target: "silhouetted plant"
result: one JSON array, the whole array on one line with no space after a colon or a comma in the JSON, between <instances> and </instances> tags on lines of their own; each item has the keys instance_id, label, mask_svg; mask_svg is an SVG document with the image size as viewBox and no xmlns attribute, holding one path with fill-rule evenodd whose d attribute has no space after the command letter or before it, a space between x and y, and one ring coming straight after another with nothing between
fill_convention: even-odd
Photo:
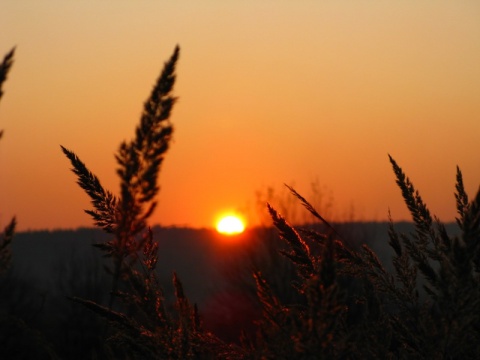
<instances>
[{"instance_id":1,"label":"silhouetted plant","mask_svg":"<svg viewBox=\"0 0 480 360\"><path fill-rule=\"evenodd\" d=\"M15 49L16 48L12 48L4 57L3 61L0 65L0 101L4 93L3 92L2 87L7 78L7 75L10 69L13 64L13 60Z\"/></svg>"},{"instance_id":2,"label":"silhouetted plant","mask_svg":"<svg viewBox=\"0 0 480 360\"><path fill-rule=\"evenodd\" d=\"M395 161L390 157L397 183L415 224L415 233L408 235L396 233L392 220L389 229L390 245L393 249L393 273L389 273L372 250L366 244L360 251L352 249L326 220L321 217L309 203L294 190L290 189L309 211L330 230L326 236L312 231L298 232L269 205L269 209L275 225L291 250L282 252L296 266L300 282L292 285L304 299L301 303L283 304L272 291L260 273L255 274L258 295L263 307L263 316L257 341L248 343L257 358L420 358L459 359L476 358L480 352L480 278L479 273L480 245L480 191L470 203L464 189L461 171L457 169L456 197L458 214L457 222L461 230L461 236L450 237L447 233L445 227L438 219L432 217L421 197ZM312 253L307 243L307 238L322 246L318 256Z\"/></svg>"},{"instance_id":3,"label":"silhouetted plant","mask_svg":"<svg viewBox=\"0 0 480 360\"><path fill-rule=\"evenodd\" d=\"M175 66L180 53L177 46L172 56L165 64L163 70L146 102L133 140L121 144L115 157L118 165L117 173L120 178L120 193L118 197L103 188L99 180L71 150L61 149L71 162L79 184L91 198L94 209L85 211L93 218L96 225L113 234L114 239L98 246L107 256L113 259L113 280L111 303L107 307L86 299L71 298L106 318L118 329L109 340L114 346L112 350L115 358L132 358L175 359L223 357L222 353L232 357L233 350L211 334L202 330L196 307L191 305L185 296L181 282L174 273L173 280L176 298L174 312L168 311L164 300L163 291L159 284L155 270L157 259L158 244L153 239L152 233L147 227L147 220L152 214L157 204L155 198L159 189L157 182L159 171L171 139L173 128L169 120L175 98L171 94L175 80ZM125 306L123 311L113 310L113 297L120 298Z\"/></svg>"},{"instance_id":4,"label":"silhouetted plant","mask_svg":"<svg viewBox=\"0 0 480 360\"><path fill-rule=\"evenodd\" d=\"M13 238L14 233L16 225L16 221L15 216L5 228L3 232L0 236L0 274L4 273L10 265L11 258L11 254L10 245ZM10 52L5 55L3 60L0 66L0 100L3 95L2 87L7 78L7 75L10 69L13 64L13 59L15 48L13 48ZM0 140L3 135L3 130L0 130Z\"/></svg>"},{"instance_id":5,"label":"silhouetted plant","mask_svg":"<svg viewBox=\"0 0 480 360\"><path fill-rule=\"evenodd\" d=\"M55 352L47 342L41 333L34 329L31 325L26 323L25 319L29 315L22 313L18 314L11 310L19 305L19 295L22 301L32 301L27 296L33 294L29 290L24 288L19 284L18 279L14 279L9 271L11 266L11 248L16 226L16 218L13 217L0 235L0 308L0 358L9 359L19 358L56 359ZM4 93L2 87L13 64L15 49L15 47L5 55L0 67L0 100ZM3 130L0 130L0 139L3 135Z\"/></svg>"},{"instance_id":6,"label":"silhouetted plant","mask_svg":"<svg viewBox=\"0 0 480 360\"><path fill-rule=\"evenodd\" d=\"M3 232L0 237L0 274L4 273L8 269L10 265L11 259L11 251L10 247L13 237L15 229L16 224L16 220L14 217L10 222L5 228Z\"/></svg>"},{"instance_id":7,"label":"silhouetted plant","mask_svg":"<svg viewBox=\"0 0 480 360\"><path fill-rule=\"evenodd\" d=\"M306 240L274 209L267 205L275 226L279 231L280 236L288 245L289 249L280 251L297 267L298 281L291 284L293 288L303 300L298 303L283 303L271 290L266 279L259 272L253 273L257 284L257 293L263 308L263 319L260 323L259 332L256 343L251 345L256 358L282 358L286 359L295 358L338 358L345 355L345 343L346 331L344 324L346 313L346 308L343 304L343 296L339 288L337 280L337 266L335 260L335 248L332 236L319 234L312 231L308 231L308 237L319 244L322 248L316 256L312 253ZM310 204L292 189L290 189L294 195L298 197L310 212L325 224L332 226L317 213Z\"/></svg>"},{"instance_id":8,"label":"silhouetted plant","mask_svg":"<svg viewBox=\"0 0 480 360\"><path fill-rule=\"evenodd\" d=\"M73 152L62 146L62 150L73 166L73 172L77 175L78 183L90 197L94 210L84 210L92 217L96 225L115 235L114 239L99 246L106 254L114 258L114 285L113 289L115 293L118 280L122 272L127 256L135 262L138 251L142 249L144 243L138 240L135 236L146 229L146 221L154 211L156 202L154 198L158 191L157 179L159 170L170 141L173 128L169 120L171 109L176 99L171 95L175 78L175 66L179 53L178 46L165 66L153 89L149 99L145 102L139 125L136 129L135 138L129 142L123 141L116 155L118 166L117 173L120 178L120 194L117 198L109 191L105 190L98 179Z\"/></svg>"},{"instance_id":9,"label":"silhouetted plant","mask_svg":"<svg viewBox=\"0 0 480 360\"><path fill-rule=\"evenodd\" d=\"M221 268L226 279L229 293L237 293L242 292L242 298L246 297L250 308L245 313L244 320L256 318L261 311L257 293L257 285L251 273L259 273L268 283L270 289L282 304L288 304L305 305L307 299L291 284L297 284L301 280L294 264L288 256L290 245L279 237L275 227L267 226L265 219L260 227L256 228L248 237L248 241L235 251L237 256ZM304 242L308 245L310 256L318 256L322 249L315 237L322 233L331 233L338 236L337 231L342 233L343 241L348 243L350 248L356 249L360 247L363 242L370 240L365 233L364 227L357 223L351 223L352 218L345 218L342 222L331 225L330 220L336 217L331 197L320 186L316 181L311 183L312 187L309 196L315 200L315 208L294 190L292 186L285 185L285 191L278 191L271 187L256 193L259 207L272 219L271 214L265 204L275 204L275 211L282 214L282 218L288 218L290 224L294 223ZM234 301L229 301L220 298L218 307L225 312L232 312L234 308L239 308ZM351 280L342 279L342 287L348 286L352 287ZM243 321L243 328L250 333L252 332L248 322ZM329 222L320 219L328 218Z\"/></svg>"}]
</instances>

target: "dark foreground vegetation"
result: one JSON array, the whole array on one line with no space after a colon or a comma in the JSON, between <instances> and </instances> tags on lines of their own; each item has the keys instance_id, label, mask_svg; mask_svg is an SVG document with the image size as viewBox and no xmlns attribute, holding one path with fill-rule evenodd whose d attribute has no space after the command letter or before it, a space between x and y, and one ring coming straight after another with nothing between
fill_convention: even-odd
<instances>
[{"instance_id":1,"label":"dark foreground vegetation","mask_svg":"<svg viewBox=\"0 0 480 360\"><path fill-rule=\"evenodd\" d=\"M389 157L403 198L412 216L414 227L410 233L398 232L392 222L387 226L392 256L387 267L367 244L362 245L326 220L294 188L289 189L318 222L314 225L295 229L268 203L267 208L279 236L273 236L267 228L236 264L225 268L226 290L201 309L189 300L179 275L172 273L170 295L161 274L158 254L162 249L147 223L155 208L158 189L158 174L173 132L169 118L175 99L171 94L175 80L175 67L179 54L177 47L163 70L146 102L133 139L122 143L116 154L120 191L117 196L105 189L74 152L62 146L63 152L70 162L78 183L92 200L92 208L86 211L106 236L94 244L104 259L103 264L82 257L85 267L59 266L56 281L67 297L55 304L46 301L46 294L38 292L15 278L10 261L10 249L14 233L15 219L8 225L0 241L1 280L0 357L7 359L282 359L400 358L457 359L478 358L480 351L480 192L471 201L465 192L460 169L456 174L457 232L448 234L446 226L431 215L419 194L394 159ZM241 326L245 330L236 338L230 337L207 321L221 316L221 304L226 302L234 307L231 327L236 329L241 318L256 319L254 326ZM5 80L13 59L12 51L5 58L1 66L0 81ZM196 280L206 287L220 280L213 275ZM195 252L187 249L182 255L191 257Z\"/></svg>"}]
</instances>

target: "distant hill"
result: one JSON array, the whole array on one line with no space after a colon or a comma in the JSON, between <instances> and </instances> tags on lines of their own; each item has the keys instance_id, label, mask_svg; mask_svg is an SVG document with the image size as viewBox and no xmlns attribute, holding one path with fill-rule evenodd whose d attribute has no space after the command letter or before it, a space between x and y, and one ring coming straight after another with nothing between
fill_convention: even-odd
<instances>
[{"instance_id":1,"label":"distant hill","mask_svg":"<svg viewBox=\"0 0 480 360\"><path fill-rule=\"evenodd\" d=\"M292 295L291 280L295 273L290 262L276 251L284 245L278 238L277 230L273 228L254 228L232 238L219 234L213 229L170 228L153 227L154 238L159 244L157 272L168 304L173 298L172 273L177 272L189 300L197 304L206 327L227 341L236 341L242 329L249 331L259 315L255 288L251 273L253 265L260 270L278 296L288 300ZM112 279L104 269L109 263L92 244L106 242L111 236L100 230L91 228L82 228L74 230L38 231L16 233L12 246L12 266L1 285L0 310L24 319L61 345L63 340L57 335L75 327L80 333L97 329L96 324L101 324L100 319L87 309L68 300L66 296L75 296L107 305ZM335 228L348 243L358 249L364 242L374 250L387 269L391 268L390 259L392 252L388 244L388 223L381 222L334 223ZM414 229L412 222L395 223L396 230L401 233L411 233ZM458 231L456 224L447 224L447 231L452 235ZM317 231L322 232L322 227L314 226ZM99 334L92 333L94 340Z\"/></svg>"},{"instance_id":2,"label":"distant hill","mask_svg":"<svg viewBox=\"0 0 480 360\"><path fill-rule=\"evenodd\" d=\"M100 258L99 251L91 245L109 240L109 235L98 229L90 228L81 228L74 230L39 231L22 232L15 235L12 247L13 253L13 274L44 292L59 293L68 288L68 282L86 281L92 271L104 282L108 290L108 279L103 270L105 259ZM159 258L157 267L159 276L167 288L171 290L170 281L173 271L176 271L183 283L188 296L200 303L222 283L221 266L226 260L242 247L242 243L228 245L228 240L212 229L196 229L171 227L165 228L153 227L154 239L159 242ZM342 223L334 225L341 235L352 243L359 245L365 242L375 251L388 267L391 252L388 243L388 222L356 222L354 223ZM411 222L394 223L398 232L409 233L415 228ZM262 236L262 229L253 229L241 235L246 244L249 238ZM447 224L447 229L452 235L458 230L455 223Z\"/></svg>"}]
</instances>

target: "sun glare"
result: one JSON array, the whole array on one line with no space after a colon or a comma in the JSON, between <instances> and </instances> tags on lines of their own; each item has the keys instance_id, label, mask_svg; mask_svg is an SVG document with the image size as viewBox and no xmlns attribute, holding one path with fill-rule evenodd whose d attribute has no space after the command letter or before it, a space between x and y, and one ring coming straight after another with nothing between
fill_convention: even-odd
<instances>
[{"instance_id":1,"label":"sun glare","mask_svg":"<svg viewBox=\"0 0 480 360\"><path fill-rule=\"evenodd\" d=\"M245 225L243 221L240 217L233 215L229 215L221 218L218 222L216 228L218 232L224 234L229 235L233 235L241 233L245 230Z\"/></svg>"}]
</instances>

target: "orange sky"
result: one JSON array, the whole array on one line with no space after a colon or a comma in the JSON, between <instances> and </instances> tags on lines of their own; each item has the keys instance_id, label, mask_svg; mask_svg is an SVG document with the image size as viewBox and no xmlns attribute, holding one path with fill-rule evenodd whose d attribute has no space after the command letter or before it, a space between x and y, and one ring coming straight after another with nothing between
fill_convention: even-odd
<instances>
[{"instance_id":1,"label":"orange sky","mask_svg":"<svg viewBox=\"0 0 480 360\"><path fill-rule=\"evenodd\" d=\"M332 193L336 218L341 218L353 204L356 219L384 220L390 207L394 220L409 219L386 155L390 152L408 174L431 209L444 221L455 217L454 189L456 164L462 168L467 189L472 197L480 184L480 2L473 1L254 1L85 1L45 0L41 1L3 1L0 5L0 53L2 57L16 44L15 63L4 87L5 94L0 103L0 127L6 131L0 143L0 227L15 213L21 230L89 226L93 223L82 210L89 207L89 199L76 184L69 163L60 150L60 144L74 150L109 190L118 190L113 154L121 140L131 138L143 104L164 63L177 43L182 47L175 93L180 98L172 114L176 134L160 175L161 191L154 221L164 225L213 226L220 211L242 210L252 223L256 221L255 192L272 185L279 191L283 183L293 183L299 192L309 197L311 182L316 180Z\"/></svg>"}]
</instances>

